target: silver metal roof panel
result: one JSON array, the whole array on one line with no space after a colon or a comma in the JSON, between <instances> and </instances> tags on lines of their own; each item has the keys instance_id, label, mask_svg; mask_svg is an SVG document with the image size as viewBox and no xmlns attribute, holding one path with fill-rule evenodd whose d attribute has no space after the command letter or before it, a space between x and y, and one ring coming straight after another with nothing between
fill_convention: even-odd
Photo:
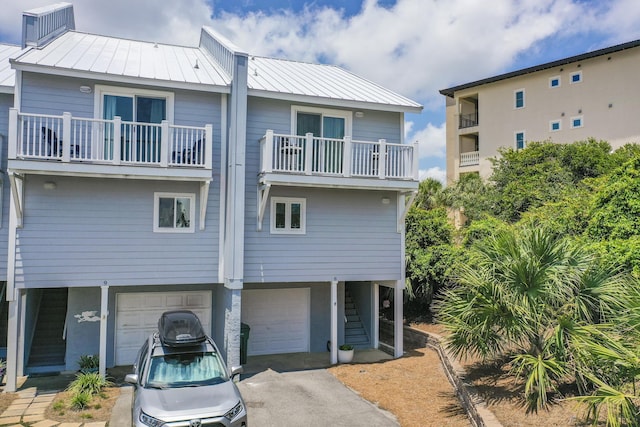
<instances>
[{"instance_id":1,"label":"silver metal roof panel","mask_svg":"<svg viewBox=\"0 0 640 427\"><path fill-rule=\"evenodd\" d=\"M251 95L262 96L268 96L278 94L277 98L302 100L308 96L311 103L313 98L321 98L324 103L352 105L361 103L370 104L372 108L385 110L419 112L423 109L421 105L407 98L379 85L336 66L306 63L294 61L254 56L251 56L249 62L248 88Z\"/></svg>"},{"instance_id":2,"label":"silver metal roof panel","mask_svg":"<svg viewBox=\"0 0 640 427\"><path fill-rule=\"evenodd\" d=\"M44 67L48 70L55 69L76 73L100 74L104 79L139 78L165 85L204 85L218 87L229 87L230 78L215 61L199 48L170 45L102 36L73 31L68 31L40 49L30 49L14 61L15 67L34 71Z\"/></svg>"},{"instance_id":3,"label":"silver metal roof panel","mask_svg":"<svg viewBox=\"0 0 640 427\"><path fill-rule=\"evenodd\" d=\"M9 59L16 56L21 52L20 46L15 45L3 44L0 43L0 93L13 93L15 84L15 72L11 67Z\"/></svg>"}]
</instances>

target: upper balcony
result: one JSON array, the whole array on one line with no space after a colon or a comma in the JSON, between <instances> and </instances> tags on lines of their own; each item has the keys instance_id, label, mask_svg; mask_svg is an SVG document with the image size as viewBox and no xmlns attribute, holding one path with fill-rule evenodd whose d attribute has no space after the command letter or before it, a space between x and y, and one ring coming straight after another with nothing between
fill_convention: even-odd
<instances>
[{"instance_id":1,"label":"upper balcony","mask_svg":"<svg viewBox=\"0 0 640 427\"><path fill-rule=\"evenodd\" d=\"M15 109L10 109L8 152L8 168L13 172L76 176L203 181L211 180L212 172L212 124L201 127L179 126L164 121L158 124L122 121L119 117L109 120L73 117L70 113L64 113L60 116L22 113Z\"/></svg>"},{"instance_id":2,"label":"upper balcony","mask_svg":"<svg viewBox=\"0 0 640 427\"><path fill-rule=\"evenodd\" d=\"M309 133L304 136L277 134L269 129L260 141L260 184L273 184L305 186L377 189L388 189L402 191L416 190L418 185L418 150L417 143L413 145L387 143L383 138L377 141L356 141L348 137L342 139L320 138Z\"/></svg>"}]
</instances>

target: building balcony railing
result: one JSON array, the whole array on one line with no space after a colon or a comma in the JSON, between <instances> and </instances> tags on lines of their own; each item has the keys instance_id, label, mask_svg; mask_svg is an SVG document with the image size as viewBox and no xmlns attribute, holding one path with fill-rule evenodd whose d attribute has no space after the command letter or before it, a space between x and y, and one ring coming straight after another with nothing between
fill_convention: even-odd
<instances>
[{"instance_id":1,"label":"building balcony railing","mask_svg":"<svg viewBox=\"0 0 640 427\"><path fill-rule=\"evenodd\" d=\"M460 129L477 126L479 122L478 119L478 113L476 110L476 112L468 114L463 114L459 116L459 127Z\"/></svg>"},{"instance_id":2,"label":"building balcony railing","mask_svg":"<svg viewBox=\"0 0 640 427\"><path fill-rule=\"evenodd\" d=\"M269 129L261 140L261 173L268 173L340 178L372 178L382 180L418 180L418 154L417 143L412 145L388 143L383 139L376 141L356 141L348 137L341 139L317 137L310 133L303 136L276 134Z\"/></svg>"},{"instance_id":3,"label":"building balcony railing","mask_svg":"<svg viewBox=\"0 0 640 427\"><path fill-rule=\"evenodd\" d=\"M479 165L479 151L472 151L474 152L470 152L462 153L460 155L460 167Z\"/></svg>"},{"instance_id":4,"label":"building balcony railing","mask_svg":"<svg viewBox=\"0 0 640 427\"><path fill-rule=\"evenodd\" d=\"M117 168L156 167L154 174L164 174L157 169L173 169L210 171L212 167L212 124L201 127L181 126L170 124L166 121L158 124L122 121L119 116L111 120L73 117L70 113L64 113L60 116L24 113L19 112L15 109L10 109L8 161L21 161L23 166L28 161L38 161L40 166L33 165L29 167L47 169L47 164L62 163L101 166L103 171L108 170L117 175Z\"/></svg>"}]
</instances>

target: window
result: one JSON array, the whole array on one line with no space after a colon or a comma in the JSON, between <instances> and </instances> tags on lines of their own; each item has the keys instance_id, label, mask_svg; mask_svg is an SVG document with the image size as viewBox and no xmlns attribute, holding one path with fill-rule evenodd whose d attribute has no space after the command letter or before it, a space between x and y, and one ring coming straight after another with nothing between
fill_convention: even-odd
<instances>
[{"instance_id":1,"label":"window","mask_svg":"<svg viewBox=\"0 0 640 427\"><path fill-rule=\"evenodd\" d=\"M555 88L560 86L561 81L559 76L554 76L549 79L549 87L551 88Z\"/></svg>"},{"instance_id":2,"label":"window","mask_svg":"<svg viewBox=\"0 0 640 427\"><path fill-rule=\"evenodd\" d=\"M276 234L306 234L306 200L302 198L271 197L271 233Z\"/></svg>"},{"instance_id":3,"label":"window","mask_svg":"<svg viewBox=\"0 0 640 427\"><path fill-rule=\"evenodd\" d=\"M557 131L561 130L561 120L554 120L550 121L550 131Z\"/></svg>"},{"instance_id":4,"label":"window","mask_svg":"<svg viewBox=\"0 0 640 427\"><path fill-rule=\"evenodd\" d=\"M525 104L525 93L524 89L520 89L515 91L515 108L517 109L524 108Z\"/></svg>"},{"instance_id":5,"label":"window","mask_svg":"<svg viewBox=\"0 0 640 427\"><path fill-rule=\"evenodd\" d=\"M571 128L579 128L583 126L583 117L581 116L571 117Z\"/></svg>"},{"instance_id":6,"label":"window","mask_svg":"<svg viewBox=\"0 0 640 427\"><path fill-rule=\"evenodd\" d=\"M571 84L578 83L582 81L582 72L580 71L572 73L571 72L570 79Z\"/></svg>"},{"instance_id":7,"label":"window","mask_svg":"<svg viewBox=\"0 0 640 427\"><path fill-rule=\"evenodd\" d=\"M154 193L154 232L194 233L195 229L195 194L163 193Z\"/></svg>"},{"instance_id":8,"label":"window","mask_svg":"<svg viewBox=\"0 0 640 427\"><path fill-rule=\"evenodd\" d=\"M526 145L525 137L525 133L524 131L520 131L515 133L515 139L516 149L524 149Z\"/></svg>"}]
</instances>

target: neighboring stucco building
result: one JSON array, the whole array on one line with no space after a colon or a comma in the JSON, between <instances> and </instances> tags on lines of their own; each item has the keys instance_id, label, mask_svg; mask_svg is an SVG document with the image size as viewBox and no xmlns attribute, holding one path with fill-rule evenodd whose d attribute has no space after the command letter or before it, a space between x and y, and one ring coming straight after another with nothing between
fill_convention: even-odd
<instances>
[{"instance_id":1,"label":"neighboring stucco building","mask_svg":"<svg viewBox=\"0 0 640 427\"><path fill-rule=\"evenodd\" d=\"M491 164L488 159L497 155L500 147L524 148L529 141L550 141L560 143L569 143L590 138L608 141L614 149L627 143L640 142L640 122L635 116L640 109L640 86L637 75L640 64L640 39L603 49L444 89L439 92L446 97L446 124L447 182L456 182L463 173L478 173L485 178L491 174Z\"/></svg>"}]
</instances>

